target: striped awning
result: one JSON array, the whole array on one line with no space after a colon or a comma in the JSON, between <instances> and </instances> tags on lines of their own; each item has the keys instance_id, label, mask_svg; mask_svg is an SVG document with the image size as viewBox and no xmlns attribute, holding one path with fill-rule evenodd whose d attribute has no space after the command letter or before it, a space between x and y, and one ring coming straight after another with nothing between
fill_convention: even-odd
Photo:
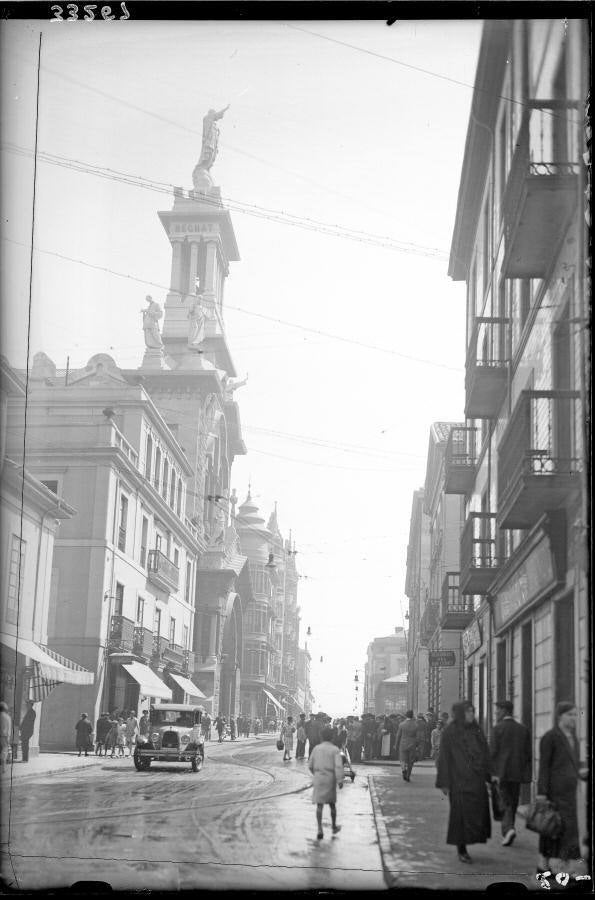
<instances>
[{"instance_id":1,"label":"striped awning","mask_svg":"<svg viewBox=\"0 0 595 900\"><path fill-rule=\"evenodd\" d=\"M274 696L267 690L263 688L263 691L265 694L280 712L285 712L284 708Z\"/></svg>"},{"instance_id":2,"label":"striped awning","mask_svg":"<svg viewBox=\"0 0 595 900\"><path fill-rule=\"evenodd\" d=\"M94 683L95 675L83 667L46 646L36 642L5 633L0 633L0 642L10 649L30 659L35 665L36 675L49 682L74 684L79 685L89 685Z\"/></svg>"},{"instance_id":3,"label":"striped awning","mask_svg":"<svg viewBox=\"0 0 595 900\"><path fill-rule=\"evenodd\" d=\"M184 691L184 693L197 699L206 699L204 693L189 679L177 674L170 672L169 675Z\"/></svg>"}]
</instances>

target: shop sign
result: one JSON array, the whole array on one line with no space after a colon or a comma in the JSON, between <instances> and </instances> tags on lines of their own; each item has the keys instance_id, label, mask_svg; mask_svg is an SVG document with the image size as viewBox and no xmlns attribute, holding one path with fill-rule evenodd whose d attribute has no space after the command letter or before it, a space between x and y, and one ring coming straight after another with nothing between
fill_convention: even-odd
<instances>
[{"instance_id":1,"label":"shop sign","mask_svg":"<svg viewBox=\"0 0 595 900\"><path fill-rule=\"evenodd\" d=\"M494 606L494 619L496 631L500 630L517 615L525 606L558 584L548 536L544 535L526 558L519 566L504 587L498 591Z\"/></svg>"},{"instance_id":2,"label":"shop sign","mask_svg":"<svg viewBox=\"0 0 595 900\"><path fill-rule=\"evenodd\" d=\"M170 234L192 233L197 234L217 234L219 230L217 226L213 223L195 222L178 222L176 223L170 223L169 230Z\"/></svg>"},{"instance_id":3,"label":"shop sign","mask_svg":"<svg viewBox=\"0 0 595 900\"><path fill-rule=\"evenodd\" d=\"M455 651L443 650L437 651L429 651L429 667L451 667L456 665L456 656Z\"/></svg>"},{"instance_id":4,"label":"shop sign","mask_svg":"<svg viewBox=\"0 0 595 900\"><path fill-rule=\"evenodd\" d=\"M463 632L462 637L463 651L465 659L480 648L482 644L482 638L481 629L478 621L474 620L468 628Z\"/></svg>"}]
</instances>

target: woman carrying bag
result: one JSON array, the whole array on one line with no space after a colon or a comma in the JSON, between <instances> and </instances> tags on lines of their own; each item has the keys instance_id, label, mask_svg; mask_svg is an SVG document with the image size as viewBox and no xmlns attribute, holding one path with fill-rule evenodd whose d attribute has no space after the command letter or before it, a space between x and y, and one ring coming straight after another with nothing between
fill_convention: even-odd
<instances>
[{"instance_id":1,"label":"woman carrying bag","mask_svg":"<svg viewBox=\"0 0 595 900\"><path fill-rule=\"evenodd\" d=\"M279 740L277 746L282 749L279 745L281 743L284 745L283 750L284 750L283 761L287 761L291 759L290 751L293 751L294 744L293 743L294 739L293 736L296 730L295 726L293 724L293 718L289 716L286 723L282 724Z\"/></svg>"}]
</instances>

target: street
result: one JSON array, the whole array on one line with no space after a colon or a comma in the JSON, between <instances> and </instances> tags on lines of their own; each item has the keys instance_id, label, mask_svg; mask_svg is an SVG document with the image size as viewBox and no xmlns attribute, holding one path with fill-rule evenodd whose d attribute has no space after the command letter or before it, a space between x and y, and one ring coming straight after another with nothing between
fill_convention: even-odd
<instances>
[{"instance_id":1,"label":"street","mask_svg":"<svg viewBox=\"0 0 595 900\"><path fill-rule=\"evenodd\" d=\"M504 851L495 825L490 843L471 849L475 864L467 867L457 861L453 848L444 845L448 802L434 787L434 767L428 764L417 767L410 785L401 781L399 767L384 765L358 766L354 784L348 778L337 802L341 833L331 838L329 812L325 806L325 839L317 842L307 762L292 760L284 765L270 735L243 742L208 743L206 764L199 774L191 774L189 766L153 765L148 772L135 772L130 759L104 759L84 769L14 780L12 793L3 791L3 875L6 883L26 889L67 887L79 881L103 881L118 889L344 889L377 890L398 886L481 888L498 881L518 881L535 888L536 839L519 822L515 847Z\"/></svg>"}]
</instances>

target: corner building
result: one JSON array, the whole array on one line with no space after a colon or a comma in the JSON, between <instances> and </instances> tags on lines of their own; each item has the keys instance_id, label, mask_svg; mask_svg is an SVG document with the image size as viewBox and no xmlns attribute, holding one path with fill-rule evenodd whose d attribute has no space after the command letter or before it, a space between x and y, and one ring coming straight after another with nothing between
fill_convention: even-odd
<instances>
[{"instance_id":1,"label":"corner building","mask_svg":"<svg viewBox=\"0 0 595 900\"><path fill-rule=\"evenodd\" d=\"M496 700L512 699L516 716L532 731L536 772L540 738L551 725L557 701L572 700L579 710L578 735L584 760L589 732L589 635L586 544L588 447L586 425L589 380L586 368L587 285L585 277L586 221L585 217L584 112L588 81L587 25L579 20L523 20L486 22L482 38L461 178L449 270L450 277L467 283L466 334L465 424L451 430L446 453L446 490L464 499L465 519L460 548L460 591L474 600L475 615L463 635L466 695L485 711L489 729Z\"/></svg>"}]
</instances>

